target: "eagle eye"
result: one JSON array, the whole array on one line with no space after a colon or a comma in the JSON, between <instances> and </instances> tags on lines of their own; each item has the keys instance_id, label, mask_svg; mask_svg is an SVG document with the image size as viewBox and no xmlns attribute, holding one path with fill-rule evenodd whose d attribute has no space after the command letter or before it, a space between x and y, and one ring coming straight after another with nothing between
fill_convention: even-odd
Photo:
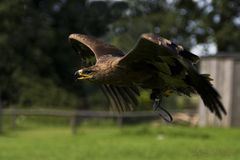
<instances>
[{"instance_id":1,"label":"eagle eye","mask_svg":"<svg viewBox=\"0 0 240 160\"><path fill-rule=\"evenodd\" d=\"M92 70L85 70L84 72L85 74L89 74L93 72Z\"/></svg>"}]
</instances>

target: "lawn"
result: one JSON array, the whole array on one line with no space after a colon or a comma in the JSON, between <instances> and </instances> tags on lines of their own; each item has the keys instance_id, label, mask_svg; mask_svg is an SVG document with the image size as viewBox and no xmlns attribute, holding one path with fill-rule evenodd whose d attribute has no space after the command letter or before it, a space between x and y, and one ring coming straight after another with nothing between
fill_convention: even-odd
<instances>
[{"instance_id":1,"label":"lawn","mask_svg":"<svg viewBox=\"0 0 240 160\"><path fill-rule=\"evenodd\" d=\"M127 126L119 127L112 125L83 125L78 130L77 135L72 135L69 128L58 126L52 127L40 125L33 128L24 128L19 130L8 132L0 136L0 159L3 160L155 160L159 159L164 160L236 160L240 159L240 129L201 128L192 128L180 126L169 125L162 126L154 124L150 124Z\"/></svg>"}]
</instances>

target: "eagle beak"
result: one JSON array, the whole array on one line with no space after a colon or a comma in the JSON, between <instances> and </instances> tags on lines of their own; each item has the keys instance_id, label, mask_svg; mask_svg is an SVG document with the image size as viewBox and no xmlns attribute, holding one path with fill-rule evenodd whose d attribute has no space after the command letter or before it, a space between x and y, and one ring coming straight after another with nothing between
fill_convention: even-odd
<instances>
[{"instance_id":1,"label":"eagle beak","mask_svg":"<svg viewBox=\"0 0 240 160\"><path fill-rule=\"evenodd\" d=\"M88 79L92 78L92 76L87 74L84 74L82 69L80 70L79 70L75 72L75 76L77 76L77 79L80 80L84 79Z\"/></svg>"}]
</instances>

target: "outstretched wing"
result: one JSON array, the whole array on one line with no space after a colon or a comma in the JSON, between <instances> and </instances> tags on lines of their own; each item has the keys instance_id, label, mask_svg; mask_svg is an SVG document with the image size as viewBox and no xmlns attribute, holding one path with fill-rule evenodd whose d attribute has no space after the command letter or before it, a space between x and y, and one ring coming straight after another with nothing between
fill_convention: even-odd
<instances>
[{"instance_id":1,"label":"outstretched wing","mask_svg":"<svg viewBox=\"0 0 240 160\"><path fill-rule=\"evenodd\" d=\"M193 63L196 63L199 59L199 57L193 54L186 50L181 46L174 43L164 38L157 36L153 34L149 33L150 34L142 34L140 38L135 46L129 53L124 56L120 62L120 64L126 64L138 61L142 61L143 59L148 60L156 60L159 56L166 57L175 57L179 55L189 60Z\"/></svg>"},{"instance_id":2,"label":"outstretched wing","mask_svg":"<svg viewBox=\"0 0 240 160\"><path fill-rule=\"evenodd\" d=\"M226 114L226 112L220 100L220 96L210 83L210 79L206 75L202 75L197 72L194 65L200 58L186 50L181 46L177 45L170 41L161 37L151 34L143 34L138 41L135 47L126 55L120 60L119 64L128 67L133 66L137 64L141 66L142 63L144 68L144 64L147 64L153 66L158 74L164 81L168 83L172 83L175 85L181 84L182 85L186 84L191 87L194 88L201 97L206 107L207 107L221 119L222 117L221 113ZM189 94L188 91L183 93ZM181 90L185 88L184 87L179 89Z\"/></svg>"},{"instance_id":3,"label":"outstretched wing","mask_svg":"<svg viewBox=\"0 0 240 160\"><path fill-rule=\"evenodd\" d=\"M71 34L69 37L69 41L70 41L75 51L81 55L80 62L81 62L81 66L85 67L93 65L102 57L107 56L117 57L121 57L125 54L122 51L113 46L95 38L91 36L80 34Z\"/></svg>"}]
</instances>

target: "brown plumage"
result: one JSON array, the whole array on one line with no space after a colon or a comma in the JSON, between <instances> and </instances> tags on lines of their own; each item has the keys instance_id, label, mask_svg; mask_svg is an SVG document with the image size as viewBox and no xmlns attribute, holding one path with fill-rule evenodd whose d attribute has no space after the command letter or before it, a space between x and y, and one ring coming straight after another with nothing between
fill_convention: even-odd
<instances>
[{"instance_id":1,"label":"brown plumage","mask_svg":"<svg viewBox=\"0 0 240 160\"><path fill-rule=\"evenodd\" d=\"M124 54L122 51L115 47L100 40L98 40L90 36L79 34L70 34L69 39L73 47L81 56L81 62L82 68L76 72L78 79L86 79L94 82L100 84L103 92L105 94L114 110L121 112L124 111L131 110L138 104L136 96L140 95L137 87L152 89L152 93L150 97L154 102L154 108L156 109L160 107L161 96L168 96L172 92L176 92L180 94L184 94L190 96L191 93L198 93L201 97L205 105L221 119L222 117L222 113L227 114L220 100L220 97L217 91L211 85L209 76L205 74L199 74L194 66L200 58L186 50L181 46L175 44L167 39L151 34L143 34L140 38L135 46L128 54ZM167 120L171 120L171 116L163 108L163 112L167 113L168 118L164 117Z\"/></svg>"}]
</instances>

